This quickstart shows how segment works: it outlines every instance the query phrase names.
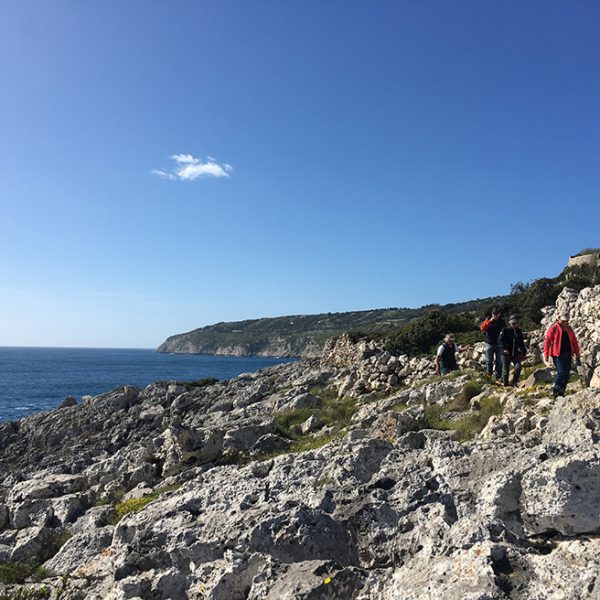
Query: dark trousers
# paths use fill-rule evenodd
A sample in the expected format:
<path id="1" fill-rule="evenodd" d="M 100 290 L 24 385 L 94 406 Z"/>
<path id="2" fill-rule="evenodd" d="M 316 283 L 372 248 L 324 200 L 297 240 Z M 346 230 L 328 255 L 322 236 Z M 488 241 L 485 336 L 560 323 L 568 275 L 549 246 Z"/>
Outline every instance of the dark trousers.
<path id="1" fill-rule="evenodd" d="M 501 350 L 499 344 L 491 344 L 486 342 L 485 350 L 487 367 L 487 374 L 491 376 L 493 372 L 496 379 L 499 379 L 501 375 Z"/>
<path id="2" fill-rule="evenodd" d="M 505 386 L 509 386 L 509 378 L 510 366 L 512 362 L 514 365 L 514 369 L 512 381 L 512 385 L 515 386 L 517 385 L 520 375 L 521 371 L 521 361 L 517 356 L 513 357 L 505 355 L 502 355 L 502 372 L 503 382 Z"/>
<path id="3" fill-rule="evenodd" d="M 572 354 L 561 354 L 557 357 L 553 357 L 553 361 L 557 371 L 554 381 L 554 389 L 565 392 L 564 391 L 569 381 L 572 362 Z"/>

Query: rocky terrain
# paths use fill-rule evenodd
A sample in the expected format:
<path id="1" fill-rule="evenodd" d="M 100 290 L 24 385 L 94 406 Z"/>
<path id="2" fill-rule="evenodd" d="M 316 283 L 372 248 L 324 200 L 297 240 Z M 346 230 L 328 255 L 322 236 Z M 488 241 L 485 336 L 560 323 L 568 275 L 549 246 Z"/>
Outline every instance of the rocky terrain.
<path id="1" fill-rule="evenodd" d="M 224 382 L 157 382 L 142 390 L 129 386 L 17 422 L 0 423 L 0 599 L 112 600 L 219 599 L 491 600 L 600 599 L 600 289 L 600 285 L 575 294 L 566 289 L 557 300 L 558 309 L 568 308 L 583 349 L 584 367 L 562 399 L 548 398 L 550 371 L 537 363 L 543 331 L 531 333 L 531 353 L 521 387 L 502 389 L 482 376 L 483 355 L 478 345 L 463 356 L 463 370 L 445 378 L 434 377 L 431 360 L 393 356 L 375 342 L 353 342 L 347 336 L 329 344 L 321 358 L 268 368 Z M 545 326 L 554 319 L 556 307 L 547 309 Z"/>

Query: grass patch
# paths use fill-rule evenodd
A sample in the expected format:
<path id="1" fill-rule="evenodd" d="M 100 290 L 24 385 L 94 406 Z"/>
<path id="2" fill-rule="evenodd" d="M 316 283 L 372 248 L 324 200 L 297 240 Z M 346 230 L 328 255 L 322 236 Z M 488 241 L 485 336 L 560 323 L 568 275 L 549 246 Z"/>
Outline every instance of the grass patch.
<path id="1" fill-rule="evenodd" d="M 472 439 L 482 431 L 491 416 L 501 414 L 503 410 L 502 406 L 497 398 L 493 396 L 489 396 L 481 399 L 480 404 L 480 409 L 469 413 L 461 417 L 454 419 L 449 419 L 449 413 L 453 412 L 452 405 L 441 406 L 439 405 L 430 405 L 425 407 L 425 416 L 422 428 L 436 429 L 450 431 L 450 430 L 457 431 L 459 441 L 466 441 Z"/>
<path id="2" fill-rule="evenodd" d="M 386 391 L 372 392 L 361 396 L 361 403 L 368 403 L 389 398 L 400 391 L 407 388 L 405 387 L 407 386 L 399 384 L 400 385 L 393 386 Z"/>
<path id="3" fill-rule="evenodd" d="M 315 409 L 305 408 L 299 408 L 282 411 L 275 414 L 275 419 L 277 423 L 278 430 L 281 435 L 289 439 L 293 439 L 297 435 L 298 426 L 315 413 Z"/>
<path id="4" fill-rule="evenodd" d="M 322 406 L 318 412 L 317 417 L 321 419 L 326 425 L 331 426 L 341 429 L 349 425 L 352 417 L 357 409 L 355 400 L 348 397 L 338 398 L 337 395 L 333 398 L 322 398 Z"/>
<path id="5" fill-rule="evenodd" d="M 165 493 L 179 489 L 180 485 L 164 486 L 149 494 L 144 495 L 142 498 L 134 498 L 117 503 L 114 507 L 115 514 L 107 520 L 109 525 L 114 525 L 127 515 L 132 513 L 136 513 L 142 510 L 150 503 L 158 498 Z"/>
<path id="6" fill-rule="evenodd" d="M 38 588 L 18 588 L 11 592 L 0 592 L 0 600 L 45 600 L 50 599 L 51 595 L 49 588 L 43 586 Z"/>
<path id="7" fill-rule="evenodd" d="M 23 584 L 26 580 L 31 578 L 36 581 L 40 581 L 48 577 L 48 573 L 45 568 L 34 562 L 28 562 L 12 561 L 0 565 L 0 583 L 7 584 Z"/>
<path id="8" fill-rule="evenodd" d="M 527 379 L 531 375 L 537 370 L 547 368 L 543 362 L 537 362 L 535 364 L 523 367 L 521 372 L 520 379 L 523 380 Z"/>
<path id="9" fill-rule="evenodd" d="M 305 437 L 295 441 L 285 453 L 298 453 L 319 448 L 325 445 L 331 441 L 340 437 L 340 433 L 335 433 L 316 437 Z"/>
<path id="10" fill-rule="evenodd" d="M 480 394 L 483 390 L 481 383 L 472 380 L 466 382 L 452 404 L 451 403 L 452 410 L 466 410 L 470 408 L 470 400 L 474 397 Z"/>
<path id="11" fill-rule="evenodd" d="M 399 401 L 391 406 L 390 410 L 398 412 L 402 412 L 408 408 L 408 404 L 407 403 L 403 401 Z"/>
<path id="12" fill-rule="evenodd" d="M 299 440 L 303 439 L 299 426 L 311 416 L 315 416 L 326 426 L 333 427 L 336 433 L 350 424 L 352 416 L 357 410 L 356 401 L 348 397 L 339 397 L 333 388 L 312 387 L 310 393 L 319 398 L 319 405 L 315 408 L 301 408 L 282 411 L 275 414 L 279 434 L 291 440 Z"/>
<path id="13" fill-rule="evenodd" d="M 339 438 L 343 429 L 350 424 L 352 416 L 357 410 L 356 401 L 348 397 L 339 397 L 334 389 L 320 386 L 314 386 L 308 391 L 319 399 L 318 407 L 312 408 L 302 408 L 285 410 L 274 413 L 274 417 L 277 425 L 276 433 L 292 442 L 288 448 L 267 454 L 251 456 L 247 453 L 235 452 L 221 457 L 215 462 L 219 465 L 242 465 L 250 463 L 254 460 L 263 461 L 285 454 L 302 452 L 318 448 L 325 445 L 334 439 Z M 319 436 L 301 433 L 300 425 L 312 416 L 316 416 L 322 423 L 324 427 L 330 427 L 330 433 Z"/>
<path id="14" fill-rule="evenodd" d="M 43 547 L 37 556 L 28 561 L 11 561 L 0 564 L 0 584 L 22 584 L 27 580 L 39 582 L 47 578 L 49 574 L 42 564 L 57 554 L 60 549 L 72 536 L 69 532 L 57 530 L 60 531 L 47 543 Z M 49 596 L 40 596 L 40 591 L 44 588 L 30 588 L 32 589 L 20 590 L 19 593 L 25 594 L 37 594 L 39 595 L 17 596 L 20 598 L 44 598 Z M 0 600 L 4 600 L 1 595 Z"/>

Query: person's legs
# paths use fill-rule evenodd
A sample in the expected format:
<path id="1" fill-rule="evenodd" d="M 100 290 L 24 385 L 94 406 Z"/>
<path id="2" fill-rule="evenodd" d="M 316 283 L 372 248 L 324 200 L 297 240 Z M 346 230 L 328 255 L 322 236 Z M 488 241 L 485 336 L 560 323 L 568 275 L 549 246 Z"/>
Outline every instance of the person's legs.
<path id="1" fill-rule="evenodd" d="M 514 369 L 512 381 L 512 386 L 515 387 L 517 386 L 520 376 L 522 365 L 521 361 L 518 358 L 514 358 L 513 361 L 514 365 Z"/>
<path id="2" fill-rule="evenodd" d="M 511 356 L 502 355 L 502 377 L 504 386 L 509 386 L 509 376 L 511 360 Z"/>
<path id="3" fill-rule="evenodd" d="M 560 388 L 563 394 L 570 379 L 570 374 L 571 368 L 572 358 L 571 354 L 561 354 L 558 358 L 558 360 L 561 365 L 561 374 Z"/>
<path id="4" fill-rule="evenodd" d="M 494 368 L 495 346 L 486 342 L 485 349 L 487 373 L 490 377 L 491 376 Z"/>
<path id="5" fill-rule="evenodd" d="M 501 379 L 502 371 L 502 354 L 500 346 L 497 343 L 494 347 L 495 355 L 495 362 L 494 375 L 497 380 Z"/>
<path id="6" fill-rule="evenodd" d="M 554 395 L 563 395 L 570 377 L 571 363 L 572 358 L 570 354 L 562 354 L 558 357 L 553 357 L 553 359 L 557 372 L 554 382 Z"/>

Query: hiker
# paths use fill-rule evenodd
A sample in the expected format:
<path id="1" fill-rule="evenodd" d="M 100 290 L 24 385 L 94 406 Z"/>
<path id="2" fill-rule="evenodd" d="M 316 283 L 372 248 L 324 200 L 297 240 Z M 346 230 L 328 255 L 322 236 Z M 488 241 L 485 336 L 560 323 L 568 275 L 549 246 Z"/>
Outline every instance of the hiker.
<path id="1" fill-rule="evenodd" d="M 435 361 L 436 375 L 444 375 L 459 369 L 456 359 L 456 354 L 461 351 L 465 350 L 467 346 L 457 346 L 455 343 L 455 336 L 452 334 L 447 334 L 444 339 L 444 341 L 437 349 Z"/>
<path id="2" fill-rule="evenodd" d="M 518 326 L 518 317 L 512 314 L 509 319 L 509 327 L 504 327 L 501 331 L 498 338 L 502 359 L 502 375 L 503 383 L 505 387 L 511 386 L 516 387 L 521 373 L 522 361 L 527 354 L 522 330 Z M 514 366 L 512 381 L 509 385 L 509 377 L 511 362 Z"/>
<path id="3" fill-rule="evenodd" d="M 480 330 L 485 333 L 485 349 L 487 368 L 487 374 L 491 377 L 493 372 L 496 380 L 500 380 L 502 366 L 500 345 L 498 343 L 498 338 L 502 329 L 507 325 L 502 317 L 500 308 L 496 306 L 492 310 L 492 314 L 481 323 Z"/>
<path id="4" fill-rule="evenodd" d="M 573 330 L 568 323 L 569 317 L 567 313 L 562 313 L 558 315 L 556 323 L 552 324 L 549 328 L 546 334 L 544 344 L 544 356 L 546 363 L 551 357 L 557 372 L 553 383 L 552 392 L 555 399 L 559 396 L 564 396 L 566 388 L 570 378 L 570 374 L 572 363 L 572 357 L 575 356 L 577 366 L 581 366 L 579 343 Z"/>

